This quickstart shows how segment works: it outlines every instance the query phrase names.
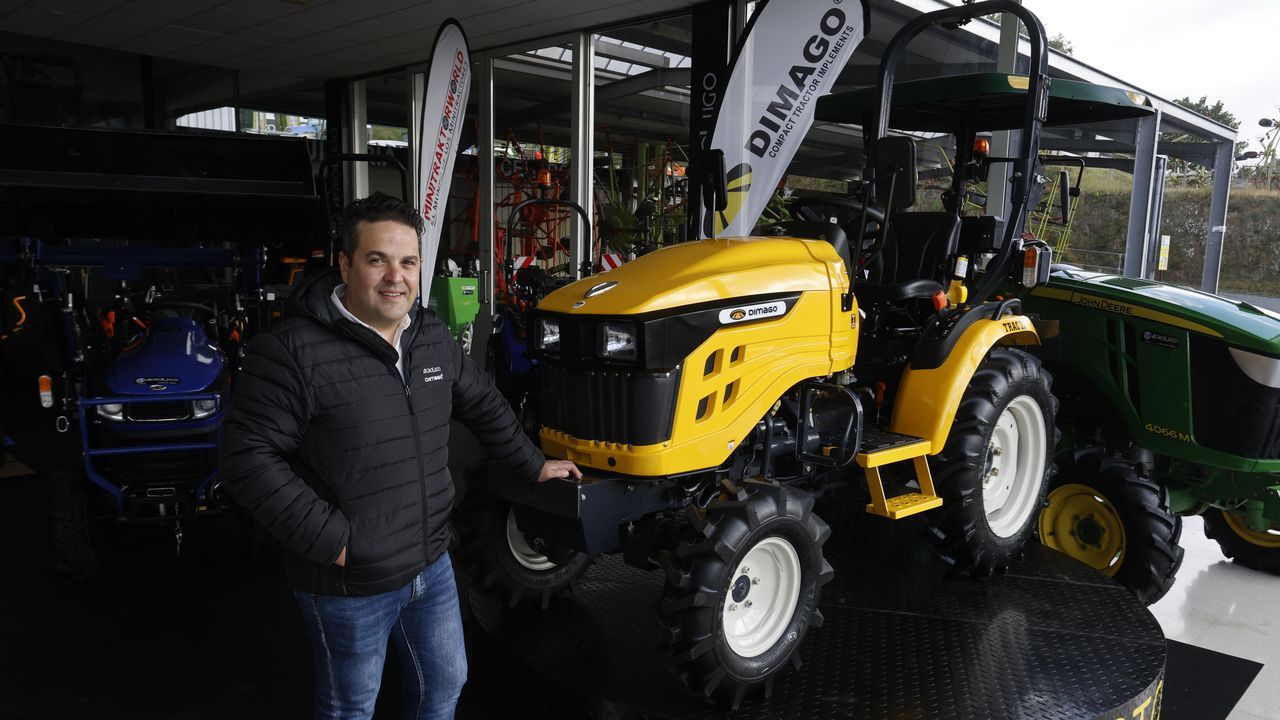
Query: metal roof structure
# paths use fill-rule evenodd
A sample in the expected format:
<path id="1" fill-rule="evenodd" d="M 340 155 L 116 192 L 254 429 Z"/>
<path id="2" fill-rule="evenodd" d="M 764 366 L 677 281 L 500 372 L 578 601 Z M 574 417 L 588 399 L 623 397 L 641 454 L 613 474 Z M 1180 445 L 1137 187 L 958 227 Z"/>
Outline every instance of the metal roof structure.
<path id="1" fill-rule="evenodd" d="M 573 48 L 592 47 L 592 133 L 607 127 L 609 138 L 658 143 L 687 141 L 691 108 L 689 57 L 694 42 L 690 0 L 612 0 L 587 6 L 578 0 L 159 0 L 0 0 L 0 41 L 10 60 L 89 46 L 116 52 L 115 67 L 122 69 L 139 56 L 147 121 L 160 127 L 185 113 L 223 107 L 244 107 L 316 117 L 325 115 L 327 82 L 358 80 L 363 94 L 361 123 L 410 126 L 410 75 L 423 69 L 438 25 L 448 16 L 461 20 L 476 57 L 492 62 L 492 135 L 568 147 L 583 136 L 573 112 L 581 90 L 572 60 Z M 1136 187 L 1152 186 L 1157 155 L 1179 158 L 1210 168 L 1230 168 L 1235 131 L 1062 53 L 1050 51 L 1050 76 L 1099 84 L 1146 96 L 1157 112 L 1152 118 L 1045 129 L 1042 149 L 1084 155 L 1119 155 L 1094 162 L 1134 170 Z M 998 71 L 1002 31 L 997 23 L 981 19 L 955 31 L 934 29 L 918 37 L 909 48 L 898 79 Z M 874 84 L 877 62 L 893 33 L 912 17 L 959 3 L 941 0 L 870 0 L 872 18 L 869 32 L 837 82 L 835 93 Z M 857 126 L 816 122 L 790 168 L 794 174 L 843 179 L 857 177 L 863 164 L 861 133 Z M 1151 199 L 1131 210 L 1129 240 L 1151 233 Z M 1217 173 L 1212 227 L 1225 223 L 1226 173 Z M 922 161 L 943 165 L 945 147 L 922 148 Z M 1217 270 L 1206 265 L 1206 287 L 1216 288 Z M 100 72 L 89 59 L 73 72 Z M 598 34 L 588 46 L 579 42 L 585 32 Z M 1030 43 L 1019 39 L 1024 64 Z M 473 111 L 480 109 L 478 93 L 473 93 Z"/>

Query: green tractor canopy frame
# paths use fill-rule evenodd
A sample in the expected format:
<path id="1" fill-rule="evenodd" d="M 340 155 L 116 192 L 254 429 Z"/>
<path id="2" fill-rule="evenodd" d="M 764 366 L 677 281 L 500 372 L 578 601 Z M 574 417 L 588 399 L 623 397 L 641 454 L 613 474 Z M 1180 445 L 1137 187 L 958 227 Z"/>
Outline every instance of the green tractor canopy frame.
<path id="1" fill-rule="evenodd" d="M 1055 389 L 1062 399 L 1060 470 L 1040 525 L 1041 540 L 1115 578 L 1147 603 L 1160 599 L 1171 586 L 1182 557 L 1180 515 L 1203 513 L 1206 534 L 1219 543 L 1225 555 L 1248 567 L 1280 574 L 1280 316 L 1252 305 L 1158 282 L 1090 273 L 1059 266 L 1048 283 L 1023 298 L 1028 309 L 1050 322 L 1042 357 L 1057 379 Z M 1010 129 L 1021 125 L 1020 111 L 1029 79 L 995 72 L 898 83 L 893 98 L 892 127 L 913 131 L 954 133 L 963 128 Z M 1154 112 L 1149 99 L 1135 92 L 1055 78 L 1050 84 L 1044 127 L 1142 118 Z M 867 124 L 877 99 L 876 90 L 869 88 L 823 99 L 818 118 L 829 121 Z M 966 184 L 981 179 L 963 169 L 972 161 L 971 148 L 958 147 L 951 196 L 963 199 Z"/>

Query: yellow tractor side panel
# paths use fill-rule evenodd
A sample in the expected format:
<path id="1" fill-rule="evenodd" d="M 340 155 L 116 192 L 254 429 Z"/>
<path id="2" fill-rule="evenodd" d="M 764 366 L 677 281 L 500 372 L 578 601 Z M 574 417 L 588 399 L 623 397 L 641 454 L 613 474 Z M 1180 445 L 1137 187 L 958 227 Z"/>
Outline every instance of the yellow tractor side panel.
<path id="1" fill-rule="evenodd" d="M 1038 345 L 1039 339 L 1031 321 L 1025 316 L 1005 316 L 999 321 L 982 319 L 969 326 L 940 367 L 923 370 L 905 369 L 902 384 L 897 395 L 890 429 L 894 432 L 923 438 L 930 443 L 929 454 L 937 454 L 943 449 L 962 397 L 973 375 L 991 347 L 997 344 Z"/>
<path id="2" fill-rule="evenodd" d="M 850 297 L 851 306 L 849 311 L 842 310 L 843 295 L 848 292 L 847 274 L 843 262 L 838 261 L 827 264 L 831 290 L 829 298 L 830 305 L 831 331 L 829 346 L 832 372 L 837 372 L 852 366 L 856 358 L 858 343 L 858 307 L 856 298 Z"/>
<path id="3" fill-rule="evenodd" d="M 832 307 L 828 292 L 803 293 L 788 315 L 777 320 L 722 327 L 690 354 L 683 365 L 671 440 L 657 445 L 631 446 L 580 439 L 544 426 L 541 433 L 543 448 L 548 454 L 601 470 L 640 476 L 661 476 L 718 467 L 788 389 L 806 378 L 819 377 L 848 368 L 853 362 L 853 345 L 838 353 L 841 364 L 832 363 Z M 840 322 L 849 325 L 848 313 L 841 314 Z"/>
<path id="4" fill-rule="evenodd" d="M 843 265 L 839 256 L 828 242 L 817 240 L 771 237 L 748 237 L 694 241 L 665 247 L 608 272 L 585 278 L 551 293 L 538 304 L 540 309 L 560 313 L 600 315 L 634 315 L 751 295 L 812 291 L 831 291 L 829 268 L 833 263 Z M 592 287 L 608 281 L 616 282 L 617 286 L 592 298 L 585 298 L 585 293 Z"/>

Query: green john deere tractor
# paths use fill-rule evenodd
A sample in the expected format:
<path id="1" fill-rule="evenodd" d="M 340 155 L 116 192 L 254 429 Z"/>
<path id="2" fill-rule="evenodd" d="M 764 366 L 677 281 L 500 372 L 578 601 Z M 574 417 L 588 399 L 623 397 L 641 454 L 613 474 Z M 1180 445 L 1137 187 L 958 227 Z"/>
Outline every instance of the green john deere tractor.
<path id="1" fill-rule="evenodd" d="M 1171 585 L 1182 558 L 1180 515 L 1203 514 L 1206 535 L 1218 542 L 1225 555 L 1248 567 L 1280 574 L 1280 315 L 1249 304 L 1162 283 L 1058 267 L 1048 283 L 1023 298 L 1030 310 L 1057 321 L 1056 333 L 1050 330 L 1040 355 L 1057 379 L 1055 390 L 1061 399 L 1059 471 L 1039 523 L 1042 542 L 1109 574 L 1149 604 L 1161 598 Z"/>

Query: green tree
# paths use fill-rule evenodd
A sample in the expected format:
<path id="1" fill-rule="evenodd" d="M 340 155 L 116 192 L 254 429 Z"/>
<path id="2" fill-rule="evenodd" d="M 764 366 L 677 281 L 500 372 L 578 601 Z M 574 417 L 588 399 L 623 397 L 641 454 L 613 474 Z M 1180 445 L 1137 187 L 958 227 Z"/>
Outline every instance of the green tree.
<path id="1" fill-rule="evenodd" d="M 1240 125 L 1239 119 L 1226 109 L 1223 102 L 1219 100 L 1210 104 L 1205 94 L 1197 100 L 1192 100 L 1188 95 L 1172 101 L 1176 104 L 1233 129 L 1238 129 Z M 1198 186 L 1208 184 L 1212 178 L 1212 172 L 1206 167 L 1188 162 L 1174 157 L 1169 164 L 1166 182 L 1174 186 Z M 1196 142 L 1204 140 L 1188 134 L 1162 133 L 1162 139 L 1178 142 Z M 1242 152 L 1247 143 L 1239 140 L 1235 145 L 1235 151 L 1237 155 Z"/>
<path id="2" fill-rule="evenodd" d="M 1226 110 L 1222 101 L 1220 100 L 1211 105 L 1207 102 L 1207 96 L 1202 95 L 1198 101 L 1192 101 L 1188 96 L 1172 101 L 1179 105 L 1234 129 L 1239 129 L 1240 121 L 1230 112 Z"/>
<path id="3" fill-rule="evenodd" d="M 1048 46 L 1052 49 L 1056 50 L 1070 56 L 1074 55 L 1072 43 L 1067 39 L 1063 33 L 1057 33 L 1048 40 Z"/>

